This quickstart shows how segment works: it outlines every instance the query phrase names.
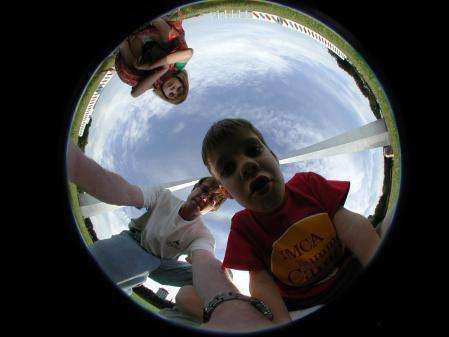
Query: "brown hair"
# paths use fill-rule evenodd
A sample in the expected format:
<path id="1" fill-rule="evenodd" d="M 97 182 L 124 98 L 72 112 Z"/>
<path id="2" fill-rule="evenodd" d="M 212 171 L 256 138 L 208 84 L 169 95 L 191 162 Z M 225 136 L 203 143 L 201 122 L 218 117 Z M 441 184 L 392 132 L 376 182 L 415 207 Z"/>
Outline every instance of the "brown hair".
<path id="1" fill-rule="evenodd" d="M 209 176 L 201 178 L 194 186 L 193 185 L 192 191 L 197 187 L 201 185 L 204 181 L 208 180 L 212 180 L 213 182 L 212 188 L 219 188 L 219 184 L 217 180 L 213 177 Z M 219 209 L 219 208 L 222 204 L 227 198 L 226 197 L 223 193 L 219 193 L 217 198 L 216 199 L 216 203 L 214 207 L 211 211 L 215 211 Z"/>
<path id="2" fill-rule="evenodd" d="M 205 136 L 203 140 L 202 147 L 202 158 L 204 163 L 210 172 L 209 158 L 210 156 L 220 144 L 224 142 L 227 138 L 232 137 L 239 131 L 244 130 L 248 130 L 254 133 L 269 150 L 269 148 L 259 130 L 258 130 L 248 121 L 244 119 L 228 119 L 224 119 L 216 122 L 210 127 Z"/>
<path id="3" fill-rule="evenodd" d="M 171 78 L 176 77 L 183 85 L 183 90 L 182 94 L 177 97 L 173 98 L 170 98 L 165 95 L 162 89 L 163 84 L 158 88 L 154 87 L 154 93 L 162 99 L 170 103 L 177 105 L 183 102 L 187 97 L 189 89 L 189 85 L 187 72 L 184 70 L 182 70 L 178 72 L 164 78 L 163 81 L 164 82 Z"/>

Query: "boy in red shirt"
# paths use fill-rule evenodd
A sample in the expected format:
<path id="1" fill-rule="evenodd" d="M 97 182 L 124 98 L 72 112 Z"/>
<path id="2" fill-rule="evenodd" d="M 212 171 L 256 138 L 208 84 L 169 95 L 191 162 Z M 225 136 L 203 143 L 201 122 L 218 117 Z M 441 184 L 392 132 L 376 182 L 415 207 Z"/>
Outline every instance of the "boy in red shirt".
<path id="1" fill-rule="evenodd" d="M 223 267 L 249 271 L 250 279 L 249 289 L 252 296 L 264 301 L 272 309 L 275 323 L 285 323 L 291 320 L 289 311 L 302 309 L 327 302 L 360 267 L 366 265 L 375 252 L 379 242 L 379 237 L 367 218 L 343 208 L 349 189 L 349 182 L 327 180 L 312 172 L 298 173 L 285 184 L 277 157 L 268 147 L 260 132 L 248 121 L 241 119 L 224 119 L 211 126 L 203 141 L 202 151 L 203 161 L 211 173 L 220 183 L 225 194 L 246 208 L 233 216 Z"/>

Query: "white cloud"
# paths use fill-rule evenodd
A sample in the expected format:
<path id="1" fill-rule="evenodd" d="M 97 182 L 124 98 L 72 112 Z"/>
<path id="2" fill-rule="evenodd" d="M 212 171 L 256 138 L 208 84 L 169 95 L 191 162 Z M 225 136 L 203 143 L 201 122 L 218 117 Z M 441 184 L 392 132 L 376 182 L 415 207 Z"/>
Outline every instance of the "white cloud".
<path id="1" fill-rule="evenodd" d="M 181 122 L 177 123 L 174 127 L 172 131 L 173 133 L 177 133 L 184 129 L 185 127 L 185 123 Z"/>
<path id="2" fill-rule="evenodd" d="M 113 162 L 113 158 L 107 158 L 111 135 L 115 133 L 118 126 L 122 124 L 126 119 L 126 111 L 129 109 L 130 99 L 129 91 L 123 90 L 123 85 L 115 76 L 104 90 L 98 101 L 92 116 L 92 124 L 89 131 L 89 141 L 85 150 L 87 154 L 100 164 L 112 170 Z M 96 141 L 90 141 L 92 138 Z M 107 104 L 103 104 L 106 100 Z"/>
<path id="3" fill-rule="evenodd" d="M 124 230 L 127 230 L 129 221 L 130 220 L 126 214 L 123 209 L 118 209 L 111 212 L 104 213 L 91 217 L 90 219 L 92 222 L 94 230 L 96 233 L 99 240 L 107 239 L 114 235 L 118 234 Z"/>
<path id="4" fill-rule="evenodd" d="M 339 180 L 350 181 L 351 185 L 350 190 L 346 204 L 346 207 L 365 216 L 372 214 L 377 203 L 378 199 L 382 192 L 383 178 L 383 169 L 382 150 L 377 149 L 373 150 L 368 150 L 368 156 L 360 156 L 360 154 L 346 154 L 338 155 L 317 160 L 313 160 L 292 164 L 283 165 L 282 170 L 285 177 L 291 177 L 295 173 L 300 171 L 304 172 L 311 171 L 319 174 L 330 180 Z"/>
<path id="5" fill-rule="evenodd" d="M 366 124 L 375 120 L 376 119 L 369 105 L 369 101 L 360 91 L 356 85 L 354 79 L 343 73 L 343 70 L 339 70 L 342 76 L 321 76 L 317 78 L 321 86 L 334 96 L 334 99 L 338 101 L 343 105 L 347 106 L 349 109 L 357 114 L 360 120 L 362 125 Z"/>
<path id="6" fill-rule="evenodd" d="M 114 169 L 114 159 L 108 156 L 111 151 L 111 146 L 119 140 L 125 150 L 124 156 L 128 155 L 125 151 L 143 139 L 149 139 L 151 136 L 151 119 L 156 118 L 162 118 L 166 116 L 174 106 L 162 100 L 151 92 L 146 93 L 134 99 L 130 94 L 130 87 L 123 83 L 115 76 L 104 90 L 96 106 L 92 116 L 92 124 L 90 130 L 89 140 L 94 139 L 94 142 L 89 141 L 86 147 L 86 154 L 108 169 Z"/>

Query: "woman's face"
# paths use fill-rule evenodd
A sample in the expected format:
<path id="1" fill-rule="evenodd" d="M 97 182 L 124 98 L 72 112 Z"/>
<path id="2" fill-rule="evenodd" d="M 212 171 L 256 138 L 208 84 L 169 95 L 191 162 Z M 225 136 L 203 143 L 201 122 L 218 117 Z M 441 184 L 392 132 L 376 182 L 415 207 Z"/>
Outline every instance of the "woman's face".
<path id="1" fill-rule="evenodd" d="M 181 81 L 176 77 L 172 77 L 163 83 L 162 87 L 162 91 L 163 91 L 166 97 L 171 99 L 179 97 L 183 92 L 183 85 Z"/>

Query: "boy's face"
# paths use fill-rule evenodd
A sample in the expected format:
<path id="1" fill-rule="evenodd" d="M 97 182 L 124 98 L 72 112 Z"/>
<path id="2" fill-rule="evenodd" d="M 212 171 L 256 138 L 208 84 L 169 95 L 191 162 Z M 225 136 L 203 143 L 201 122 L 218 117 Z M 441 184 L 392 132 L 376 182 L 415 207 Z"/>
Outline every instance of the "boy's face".
<path id="1" fill-rule="evenodd" d="M 212 175 L 220 182 L 231 198 L 233 198 L 241 205 L 248 209 L 258 212 L 271 212 L 280 206 L 283 200 L 285 191 L 284 181 L 278 161 L 273 154 L 259 139 L 254 133 L 248 130 L 240 130 L 232 139 L 228 139 L 217 147 L 216 151 L 208 158 Z"/>

